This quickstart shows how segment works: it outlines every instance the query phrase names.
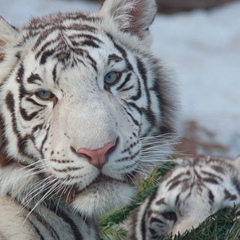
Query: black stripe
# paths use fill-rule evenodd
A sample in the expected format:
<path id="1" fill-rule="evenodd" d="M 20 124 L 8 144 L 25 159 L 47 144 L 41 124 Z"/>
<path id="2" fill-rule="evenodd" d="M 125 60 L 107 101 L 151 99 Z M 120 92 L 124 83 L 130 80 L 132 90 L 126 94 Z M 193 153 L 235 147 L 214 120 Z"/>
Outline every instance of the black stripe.
<path id="1" fill-rule="evenodd" d="M 224 174 L 225 172 L 225 170 L 222 166 L 218 166 L 214 165 L 210 167 L 213 169 L 218 173 L 220 173 Z"/>
<path id="2" fill-rule="evenodd" d="M 151 108 L 147 109 L 142 108 L 141 111 L 142 109 L 142 114 L 144 114 L 147 120 L 150 124 L 150 130 L 149 128 L 148 132 L 155 127 L 156 127 L 157 123 L 156 124 L 156 120 L 157 122 L 155 114 L 152 110 Z"/>
<path id="3" fill-rule="evenodd" d="M 58 233 L 45 219 L 46 218 L 44 218 L 39 214 L 35 211 L 33 211 L 32 210 L 31 215 L 35 216 L 38 221 L 44 226 L 44 228 L 48 230 L 53 238 L 57 240 L 61 239 L 60 238 L 59 234 Z M 30 209 L 29 211 L 31 211 Z"/>
<path id="4" fill-rule="evenodd" d="M 175 202 L 175 206 L 178 206 L 179 201 L 181 193 L 182 192 L 178 193 L 178 195 L 176 197 Z"/>
<path id="5" fill-rule="evenodd" d="M 126 62 L 128 70 L 133 71 L 133 68 L 128 59 L 127 53 L 124 48 L 123 48 L 114 41 L 112 36 L 110 34 L 106 33 L 106 34 L 111 42 L 112 42 L 115 48 L 121 53 L 123 57 Z"/>
<path id="6" fill-rule="evenodd" d="M 41 82 L 42 80 L 38 74 L 31 73 L 31 75 L 27 78 L 27 82 L 30 83 L 35 83 L 40 80 Z"/>
<path id="7" fill-rule="evenodd" d="M 18 83 L 22 83 L 22 82 L 24 75 L 24 67 L 22 63 L 21 63 L 16 76 L 16 80 Z"/>
<path id="8" fill-rule="evenodd" d="M 111 62 L 112 61 L 116 62 L 114 63 L 118 62 L 123 61 L 123 59 L 117 55 L 115 54 L 110 54 L 108 57 L 108 66 Z"/>
<path id="9" fill-rule="evenodd" d="M 56 63 L 52 71 L 52 73 L 53 80 L 56 84 L 57 78 L 57 65 Z"/>
<path id="10" fill-rule="evenodd" d="M 73 23 L 72 25 L 68 26 L 67 31 L 85 31 L 93 33 L 94 33 L 98 30 L 94 27 L 89 25 L 84 24 L 84 25 L 77 23 Z"/>
<path id="11" fill-rule="evenodd" d="M 137 108 L 138 109 L 139 109 L 138 106 L 135 105 L 137 104 L 129 102 L 126 100 L 122 98 L 121 99 L 125 104 L 126 106 L 123 105 L 123 108 L 127 111 L 126 107 L 127 108 L 129 108 L 129 105 L 132 104 L 134 108 L 134 104 Z"/>
<path id="12" fill-rule="evenodd" d="M 124 101 L 127 105 L 127 106 L 135 109 L 139 114 L 140 115 L 142 115 L 142 111 L 143 109 L 138 107 L 134 102 L 130 102 Z"/>
<path id="13" fill-rule="evenodd" d="M 128 73 L 123 83 L 119 86 L 118 86 L 116 90 L 118 91 L 122 89 L 120 88 L 123 88 L 125 84 L 129 81 L 132 75 L 132 73 Z"/>
<path id="14" fill-rule="evenodd" d="M 95 60 L 91 57 L 88 51 L 81 48 L 71 48 L 72 51 L 78 55 L 79 55 L 85 60 L 82 60 L 78 58 L 78 62 L 80 62 L 85 66 L 86 66 L 85 62 L 87 57 L 90 62 L 90 64 L 96 72 L 97 74 L 97 64 Z M 69 61 L 68 61 L 70 57 L 70 51 L 65 51 L 61 50 L 63 51 L 58 52 L 53 56 L 57 58 L 57 59 L 65 64 L 69 64 Z M 72 59 L 73 61 L 76 59 Z"/>
<path id="15" fill-rule="evenodd" d="M 213 193 L 209 188 L 208 190 L 208 194 L 209 204 L 213 205 L 211 204 L 214 203 L 215 198 Z"/>
<path id="16" fill-rule="evenodd" d="M 171 183 L 168 189 L 168 191 L 169 191 L 179 186 L 180 184 L 181 186 L 183 182 L 181 180 L 179 181 L 175 181 Z"/>
<path id="17" fill-rule="evenodd" d="M 27 222 L 28 220 L 28 222 L 35 231 L 36 232 L 38 237 L 40 237 L 41 240 L 45 240 L 44 239 L 36 225 L 28 218 Z"/>
<path id="18" fill-rule="evenodd" d="M 46 142 L 46 141 L 48 138 L 50 126 L 46 129 L 45 134 L 46 132 L 46 134 L 42 142 L 40 149 L 40 153 L 43 159 L 43 149 L 44 145 Z"/>
<path id="19" fill-rule="evenodd" d="M 143 63 L 142 62 L 139 58 L 137 58 L 137 62 L 138 70 L 143 80 L 144 86 L 146 91 L 147 103 L 147 110 L 145 110 L 145 115 L 146 113 L 147 118 L 150 122 L 150 123 L 155 125 L 156 123 L 156 119 L 155 115 L 152 111 L 151 106 L 151 99 L 150 92 L 148 88 L 147 81 L 147 73 Z M 155 91 L 158 89 L 156 88 L 153 90 Z"/>
<path id="20" fill-rule="evenodd" d="M 138 86 L 137 89 L 137 94 L 135 96 L 131 96 L 130 99 L 134 101 L 136 101 L 142 97 L 141 85 L 139 79 L 137 79 Z"/>
<path id="21" fill-rule="evenodd" d="M 35 51 L 39 46 L 40 45 L 42 44 L 45 39 L 47 39 L 47 37 L 55 31 L 59 30 L 59 27 L 53 26 L 50 27 L 52 28 L 48 28 L 45 30 L 41 29 L 41 31 L 37 40 L 34 46 L 33 47 L 33 51 Z M 52 42 L 52 41 L 56 41 L 56 39 L 54 40 L 46 42 L 47 45 L 46 46 L 50 45 L 49 44 L 47 44 Z M 46 48 L 40 48 L 42 49 L 39 51 L 41 51 Z M 44 28 L 48 27 L 46 26 L 46 25 L 42 27 Z M 44 45 L 42 46 L 44 47 Z"/>
<path id="22" fill-rule="evenodd" d="M 145 92 L 147 100 L 147 105 L 145 109 L 142 109 L 142 111 L 145 115 L 146 119 L 149 121 L 150 125 L 149 129 L 146 131 L 146 135 L 148 135 L 148 133 L 152 131 L 153 128 L 157 126 L 158 119 L 157 121 L 156 116 L 156 114 L 152 111 L 151 106 L 151 100 L 150 89 L 148 88 L 147 81 L 147 72 L 145 67 L 144 66 L 143 62 L 138 58 L 136 58 L 137 64 L 137 68 L 140 74 L 143 81 Z M 158 89 L 156 88 L 152 91 L 156 91 Z M 159 134 L 159 133 L 160 132 L 156 133 Z M 160 105 L 160 102 L 159 103 Z"/>
<path id="23" fill-rule="evenodd" d="M 216 185 L 219 185 L 219 183 L 217 179 L 209 177 L 205 177 L 201 179 L 204 180 L 202 181 Z"/>
<path id="24" fill-rule="evenodd" d="M 136 126 L 140 126 L 140 124 L 127 110 L 126 112 L 129 117 L 130 115 L 130 117 Z"/>
<path id="25" fill-rule="evenodd" d="M 210 172 L 203 170 L 200 171 L 205 175 L 207 175 L 211 178 L 214 178 L 219 180 L 222 181 L 223 181 L 223 178 L 216 174 L 214 174 Z"/>
<path id="26" fill-rule="evenodd" d="M 27 121 L 31 121 L 32 119 L 38 115 L 39 111 L 36 111 L 28 115 L 26 111 L 26 110 L 21 107 L 20 108 L 20 113 L 23 119 Z"/>
<path id="27" fill-rule="evenodd" d="M 3 153 L 5 151 L 5 147 L 8 145 L 8 141 L 5 136 L 5 130 L 4 132 L 5 126 L 3 118 L 3 116 L 4 115 L 0 114 L 0 134 L 1 138 L 0 143 L 0 153 Z"/>
<path id="28" fill-rule="evenodd" d="M 32 135 L 33 135 L 35 131 L 41 130 L 43 127 L 44 123 L 40 124 L 36 126 L 32 129 Z"/>
<path id="29" fill-rule="evenodd" d="M 6 97 L 5 99 L 5 103 L 10 112 L 13 113 L 14 109 L 14 101 L 12 93 L 9 92 Z"/>
<path id="30" fill-rule="evenodd" d="M 142 217 L 141 222 L 141 229 L 140 227 L 142 238 L 143 236 L 143 240 L 146 240 L 146 226 L 145 224 L 149 221 L 146 219 L 148 214 L 147 213 L 149 210 L 149 208 L 152 203 L 152 202 L 155 198 L 157 193 L 157 188 L 150 198 L 148 202 Z"/>
<path id="31" fill-rule="evenodd" d="M 176 131 L 173 127 L 173 125 L 170 120 L 170 122 L 168 121 L 169 117 L 174 117 L 175 119 L 175 115 L 174 113 L 176 109 L 176 103 L 172 102 L 171 97 L 169 100 L 169 96 L 166 94 L 170 92 L 170 87 L 167 81 L 165 78 L 164 74 L 162 74 L 162 67 L 155 62 L 153 61 L 152 66 L 153 64 L 153 72 L 156 73 L 154 77 L 154 82 L 153 87 L 148 90 L 155 93 L 156 100 L 157 98 L 159 112 L 161 113 L 162 117 L 162 122 L 160 126 L 159 125 L 161 134 L 170 133 L 175 133 Z M 170 113 L 169 109 L 173 110 Z"/>
<path id="32" fill-rule="evenodd" d="M 32 104 L 36 105 L 40 107 L 44 107 L 45 109 L 46 105 L 40 104 L 34 100 L 30 98 L 26 98 L 27 101 L 32 103 Z"/>
<path id="33" fill-rule="evenodd" d="M 75 39 L 79 39 L 84 38 L 90 39 L 101 44 L 102 43 L 103 43 L 101 40 L 94 36 L 89 34 L 79 33 L 77 34 L 72 34 L 72 35 L 68 37 L 72 42 L 73 40 L 77 42 Z"/>
<path id="34" fill-rule="evenodd" d="M 128 91 L 134 88 L 134 86 L 132 85 L 127 88 L 121 89 L 121 93 L 122 92 Z"/>
<path id="35" fill-rule="evenodd" d="M 46 48 L 54 43 L 55 43 L 60 40 L 58 39 L 60 38 L 55 38 L 57 39 L 54 39 L 45 43 L 41 48 L 35 55 L 35 59 L 38 59 L 42 52 L 44 52 Z"/>
<path id="36" fill-rule="evenodd" d="M 71 229 L 75 239 L 78 240 L 83 240 L 83 237 L 80 231 L 80 230 L 75 223 L 70 217 L 69 215 L 62 210 L 58 209 L 58 211 L 56 211 L 56 209 L 51 205 L 50 204 L 49 209 L 56 214 L 61 218 L 62 218 L 64 222 L 65 222 L 69 225 Z"/>
<path id="37" fill-rule="evenodd" d="M 136 58 L 137 62 L 137 68 L 139 72 L 139 74 L 140 74 L 143 81 L 145 90 L 146 90 L 147 104 L 147 108 L 150 108 L 151 104 L 150 94 L 149 91 L 147 83 L 147 73 L 143 63 L 139 58 Z"/>
<path id="38" fill-rule="evenodd" d="M 240 182 L 239 178 L 235 176 L 236 177 L 234 177 L 231 179 L 232 183 L 239 195 L 240 195 Z"/>
<path id="39" fill-rule="evenodd" d="M 11 92 L 9 92 L 6 97 L 5 100 L 6 105 L 8 109 L 11 114 L 11 116 L 12 128 L 14 132 L 18 137 L 18 133 L 16 119 L 14 112 L 15 105 L 14 106 L 14 102 L 15 104 L 13 95 Z"/>
<path id="40" fill-rule="evenodd" d="M 61 14 L 56 16 L 56 20 L 59 20 L 58 17 L 58 16 L 62 17 L 60 19 L 61 20 L 63 21 L 64 19 L 71 20 L 79 20 L 79 19 L 89 22 L 93 22 L 99 20 L 99 18 L 97 17 L 91 17 L 78 12 L 79 13 L 73 13 Z M 81 26 L 79 27 L 85 26 L 85 24 L 83 25 L 77 24 Z"/>
<path id="41" fill-rule="evenodd" d="M 100 48 L 100 46 L 94 41 L 90 39 L 86 40 L 80 42 L 77 42 L 73 41 L 73 43 L 72 41 L 73 45 L 77 45 L 78 47 L 78 45 L 91 47 L 94 48 Z"/>
<path id="42" fill-rule="evenodd" d="M 40 64 L 45 64 L 47 60 L 48 57 L 49 59 L 49 57 L 54 55 L 55 51 L 55 49 L 50 49 L 52 50 L 47 50 L 44 52 L 43 53 L 40 59 Z"/>
<path id="43" fill-rule="evenodd" d="M 153 219 L 152 217 L 150 223 L 155 222 L 157 222 L 162 224 L 165 223 L 161 220 L 153 217 Z M 163 217 L 164 217 L 164 216 L 163 215 Z"/>
<path id="44" fill-rule="evenodd" d="M 25 79 L 23 79 L 24 75 L 24 68 L 23 64 L 20 64 L 20 66 L 17 73 L 16 80 L 19 84 L 19 101 L 20 103 L 20 99 L 24 97 L 27 94 L 29 94 L 27 90 L 26 90 L 24 86 L 25 86 L 25 84 L 23 80 Z M 38 77 L 37 73 L 36 75 L 33 75 L 33 76 L 38 78 Z M 31 77 L 30 80 L 31 82 Z M 28 82 L 28 79 L 27 80 Z"/>
<path id="45" fill-rule="evenodd" d="M 17 123 L 16 116 L 14 110 L 15 107 L 14 102 L 13 94 L 10 92 L 9 92 L 6 97 L 5 102 L 9 111 L 11 114 L 11 119 L 12 129 L 16 136 L 18 142 L 17 144 L 19 153 L 23 155 L 24 156 L 31 158 L 29 159 L 34 159 L 34 156 L 33 156 L 25 151 L 25 147 L 28 139 L 29 139 L 29 135 L 26 135 L 26 136 L 22 138 L 17 128 Z"/>
<path id="46" fill-rule="evenodd" d="M 233 194 L 232 194 L 226 189 L 224 189 L 224 193 L 225 195 L 224 200 L 231 200 L 232 201 L 237 200 L 237 195 Z"/>
<path id="47" fill-rule="evenodd" d="M 97 74 L 98 70 L 97 72 L 97 66 L 96 68 L 97 64 L 96 61 L 91 57 L 87 51 L 84 51 L 86 55 L 87 58 L 91 61 L 91 65 Z"/>
<path id="48" fill-rule="evenodd" d="M 168 180 L 166 186 L 168 186 L 174 184 L 175 184 L 176 180 L 177 181 L 181 182 L 182 180 L 179 181 L 179 180 L 182 176 L 186 176 L 187 173 L 188 175 L 188 171 L 184 173 L 180 173 L 173 178 L 170 178 L 169 182 Z"/>

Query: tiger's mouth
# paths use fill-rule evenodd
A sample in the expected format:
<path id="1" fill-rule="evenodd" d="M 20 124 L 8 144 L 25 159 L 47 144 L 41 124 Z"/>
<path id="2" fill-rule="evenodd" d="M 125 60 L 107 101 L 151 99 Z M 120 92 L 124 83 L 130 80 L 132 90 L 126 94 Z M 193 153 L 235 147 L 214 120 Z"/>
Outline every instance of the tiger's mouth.
<path id="1" fill-rule="evenodd" d="M 101 173 L 87 186 L 87 188 L 92 185 L 98 183 L 102 183 L 106 182 L 117 181 L 117 180 L 109 176 L 105 175 Z"/>
<path id="2" fill-rule="evenodd" d="M 135 186 L 135 184 L 132 177 L 129 177 L 126 175 L 123 180 L 121 180 L 108 176 L 104 174 L 100 173 L 87 187 L 80 191 L 81 192 L 88 189 L 89 188 L 91 188 L 91 186 L 100 184 L 115 182 L 118 182 L 126 184 L 133 186 Z"/>
<path id="3" fill-rule="evenodd" d="M 102 186 L 106 184 L 109 184 L 120 183 L 128 185 L 135 188 L 136 184 L 134 181 L 134 177 L 130 176 L 132 177 L 125 176 L 124 180 L 115 179 L 115 178 L 100 173 L 91 183 L 84 188 L 80 190 L 79 190 L 78 186 L 75 186 L 70 189 L 70 192 L 67 191 L 66 190 L 64 195 L 67 195 L 67 199 L 66 199 L 69 205 L 77 196 L 78 196 L 87 191 L 93 188 L 96 188 L 101 185 Z"/>

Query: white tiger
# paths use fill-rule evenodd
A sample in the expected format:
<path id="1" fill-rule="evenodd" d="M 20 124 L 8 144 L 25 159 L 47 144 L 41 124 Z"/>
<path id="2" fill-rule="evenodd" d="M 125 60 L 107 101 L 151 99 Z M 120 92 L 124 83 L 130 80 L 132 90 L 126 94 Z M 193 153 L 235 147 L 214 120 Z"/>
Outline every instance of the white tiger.
<path id="1" fill-rule="evenodd" d="M 146 240 L 163 239 L 170 234 L 182 234 L 187 230 L 195 228 L 209 216 L 213 214 L 222 208 L 230 208 L 237 207 L 236 218 L 240 217 L 240 157 L 234 162 L 230 160 L 207 156 L 199 156 L 195 157 L 188 157 L 181 159 L 176 159 L 177 166 L 165 176 L 157 189 L 153 195 L 146 199 L 144 203 L 132 213 L 129 221 L 127 227 L 129 231 L 128 240 Z"/>
<path id="2" fill-rule="evenodd" d="M 99 239 L 95 220 L 102 214 L 111 209 L 116 209 L 129 202 L 134 193 L 139 177 L 146 173 L 171 151 L 171 141 L 168 141 L 168 136 L 177 134 L 178 122 L 178 100 L 174 82 L 167 78 L 159 62 L 150 52 L 150 40 L 148 29 L 156 15 L 156 5 L 154 0 L 106 0 L 99 12 L 87 15 L 82 13 L 60 13 L 33 19 L 27 25 L 20 28 L 13 27 L 1 17 L 0 22 L 0 127 L 1 134 L 0 143 L 0 239 L 8 240 L 47 239 Z M 160 153 L 155 163 L 144 157 L 145 146 L 142 139 L 154 139 L 155 149 Z M 152 147 L 147 152 L 151 152 Z"/>

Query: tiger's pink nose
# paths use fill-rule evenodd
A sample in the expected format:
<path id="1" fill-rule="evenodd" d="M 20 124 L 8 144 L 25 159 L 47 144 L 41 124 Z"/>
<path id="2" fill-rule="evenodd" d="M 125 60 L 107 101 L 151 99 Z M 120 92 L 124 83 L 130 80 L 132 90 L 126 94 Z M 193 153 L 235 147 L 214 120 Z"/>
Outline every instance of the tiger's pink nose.
<path id="1" fill-rule="evenodd" d="M 106 163 L 108 160 L 108 155 L 111 149 L 112 151 L 116 144 L 117 143 L 112 143 L 112 142 L 107 144 L 101 148 L 92 150 L 90 149 L 82 148 L 77 151 L 77 153 L 81 155 L 82 154 L 86 156 L 91 164 L 97 168 L 101 169 Z"/>

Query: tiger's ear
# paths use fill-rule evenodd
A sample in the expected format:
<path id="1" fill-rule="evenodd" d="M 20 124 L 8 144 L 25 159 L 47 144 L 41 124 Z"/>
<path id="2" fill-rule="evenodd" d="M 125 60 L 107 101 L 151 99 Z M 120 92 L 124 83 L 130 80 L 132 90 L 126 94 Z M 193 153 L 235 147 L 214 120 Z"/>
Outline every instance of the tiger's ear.
<path id="1" fill-rule="evenodd" d="M 240 173 L 240 156 L 238 157 L 236 157 L 238 158 L 234 160 L 234 164 L 235 166 L 238 170 Z"/>
<path id="2" fill-rule="evenodd" d="M 156 6 L 155 0 L 106 0 L 103 5 L 100 11 L 100 16 L 107 18 L 111 21 L 115 21 L 117 24 L 120 30 L 124 32 L 128 32 L 139 37 L 139 38 L 144 39 L 148 35 L 148 31 L 149 27 L 152 23 L 155 17 L 157 9 L 157 4 Z"/>
<path id="3" fill-rule="evenodd" d="M 0 18 L 0 62 L 3 61 L 6 51 L 6 50 L 9 45 L 11 46 L 15 42 L 18 35 L 18 31 L 8 23 L 1 17 Z"/>

